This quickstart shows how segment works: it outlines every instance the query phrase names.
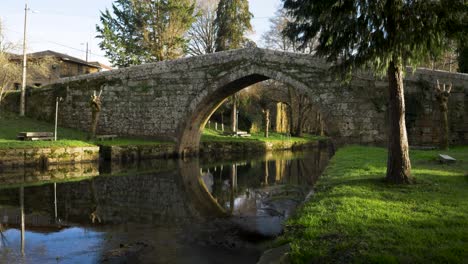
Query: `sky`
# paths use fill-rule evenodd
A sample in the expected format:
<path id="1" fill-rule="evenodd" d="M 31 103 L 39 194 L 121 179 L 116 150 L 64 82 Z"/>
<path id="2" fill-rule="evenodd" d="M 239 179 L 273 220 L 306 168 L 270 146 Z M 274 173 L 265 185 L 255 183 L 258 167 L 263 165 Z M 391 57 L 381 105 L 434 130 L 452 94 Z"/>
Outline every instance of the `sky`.
<path id="1" fill-rule="evenodd" d="M 86 43 L 88 43 L 90 52 L 89 57 L 89 61 L 99 61 L 108 65 L 108 59 L 104 57 L 105 52 L 98 47 L 99 39 L 94 38 L 97 34 L 95 28 L 99 21 L 100 11 L 110 8 L 113 0 L 27 0 L 29 9 L 27 17 L 27 45 L 28 53 L 46 50 L 51 50 L 77 57 L 85 60 L 86 52 Z M 26 0 L 0 0 L 0 16 L 4 29 L 4 34 L 7 40 L 17 43 L 22 47 L 24 20 L 24 8 Z M 250 10 L 254 17 L 251 22 L 253 27 L 253 32 L 249 34 L 249 37 L 259 44 L 261 35 L 269 29 L 269 18 L 273 16 L 276 10 L 280 5 L 281 0 L 249 0 L 249 4 Z M 21 49 L 16 53 L 22 53 Z"/>

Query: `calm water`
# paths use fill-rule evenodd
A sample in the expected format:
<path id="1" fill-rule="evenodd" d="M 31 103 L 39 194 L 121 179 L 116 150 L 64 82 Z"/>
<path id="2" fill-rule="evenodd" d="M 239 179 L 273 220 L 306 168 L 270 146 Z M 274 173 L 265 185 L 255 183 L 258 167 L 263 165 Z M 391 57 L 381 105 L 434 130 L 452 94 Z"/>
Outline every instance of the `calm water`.
<path id="1" fill-rule="evenodd" d="M 327 163 L 331 153 L 329 148 L 298 153 L 282 152 L 253 157 L 233 158 L 207 157 L 189 160 L 156 160 L 141 162 L 137 164 L 89 164 L 70 166 L 49 167 L 47 171 L 24 170 L 0 171 L 0 221 L 2 230 L 0 242 L 0 263 L 256 263 L 264 248 L 264 241 L 281 233 L 281 223 L 305 197 Z M 21 232 L 21 215 L 24 215 L 25 231 Z"/>

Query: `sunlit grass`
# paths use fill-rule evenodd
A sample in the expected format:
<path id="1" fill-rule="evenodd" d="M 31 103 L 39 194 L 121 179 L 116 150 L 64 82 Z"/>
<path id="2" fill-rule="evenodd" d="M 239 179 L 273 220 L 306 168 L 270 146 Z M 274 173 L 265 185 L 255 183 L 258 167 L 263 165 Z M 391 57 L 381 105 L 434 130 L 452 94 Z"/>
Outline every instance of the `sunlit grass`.
<path id="1" fill-rule="evenodd" d="M 427 263 L 431 262 L 448 263 L 462 263 L 468 261 L 468 147 L 459 147 L 446 152 L 458 160 L 456 164 L 446 165 L 440 164 L 437 160 L 438 151 L 410 151 L 413 167 L 412 173 L 416 179 L 416 184 L 407 186 L 389 185 L 384 182 L 386 159 L 386 149 L 354 146 L 340 149 L 330 163 L 316 187 L 316 195 L 300 209 L 296 217 L 289 220 L 286 227 L 286 233 L 278 242 L 291 242 L 292 251 L 291 258 L 293 263 L 351 263 L 355 262 L 362 263 Z"/>
<path id="2" fill-rule="evenodd" d="M 202 138 L 201 137 L 202 142 L 247 142 L 251 141 L 270 142 L 290 142 L 295 143 L 315 141 L 327 138 L 325 137 L 306 134 L 302 137 L 292 137 L 282 133 L 270 132 L 268 138 L 265 137 L 263 132 L 261 133 L 255 133 L 248 137 L 235 137 L 223 134 L 223 131 L 211 129 L 206 127 L 203 131 Z"/>
<path id="3" fill-rule="evenodd" d="M 58 127 L 58 141 L 19 141 L 16 137 L 19 132 L 54 132 L 54 125 L 50 123 L 40 121 L 25 117 L 20 117 L 13 113 L 1 111 L 0 120 L 0 149 L 38 148 L 55 147 L 78 147 L 102 145 L 107 146 L 125 146 L 130 145 L 134 146 L 147 145 L 173 144 L 174 143 L 160 141 L 151 139 L 147 139 L 119 137 L 113 140 L 99 141 L 87 140 L 87 133 L 85 132 L 73 129 Z"/>

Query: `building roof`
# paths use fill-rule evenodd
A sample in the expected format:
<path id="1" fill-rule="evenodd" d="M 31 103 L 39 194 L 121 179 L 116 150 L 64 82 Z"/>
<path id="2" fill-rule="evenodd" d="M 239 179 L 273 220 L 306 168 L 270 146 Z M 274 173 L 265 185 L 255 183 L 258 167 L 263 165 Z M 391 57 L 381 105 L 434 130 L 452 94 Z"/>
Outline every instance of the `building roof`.
<path id="1" fill-rule="evenodd" d="M 63 61 L 68 61 L 87 66 L 100 69 L 101 67 L 102 66 L 93 63 L 87 62 L 78 58 L 65 54 L 49 50 L 45 50 L 45 51 L 36 52 L 27 54 L 28 58 L 37 58 L 46 57 L 48 56 L 58 58 L 62 60 Z M 18 55 L 16 54 L 14 55 L 15 59 L 20 59 L 22 55 Z"/>
<path id="2" fill-rule="evenodd" d="M 105 64 L 101 63 L 97 61 L 92 61 L 94 62 L 90 62 L 88 63 L 93 64 L 100 67 L 103 70 L 112 70 L 115 68 L 112 68 L 112 67 Z"/>

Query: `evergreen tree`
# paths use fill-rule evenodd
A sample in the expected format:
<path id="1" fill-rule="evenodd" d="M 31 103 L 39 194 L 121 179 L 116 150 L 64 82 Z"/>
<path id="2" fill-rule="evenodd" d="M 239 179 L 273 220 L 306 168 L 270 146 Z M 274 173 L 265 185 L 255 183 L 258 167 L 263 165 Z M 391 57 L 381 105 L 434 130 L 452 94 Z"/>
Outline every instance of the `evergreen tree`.
<path id="1" fill-rule="evenodd" d="M 468 44 L 463 43 L 463 44 L 460 43 L 457 51 L 458 53 L 458 71 L 462 73 L 468 73 Z"/>
<path id="2" fill-rule="evenodd" d="M 220 51 L 241 48 L 247 41 L 244 35 L 248 31 L 252 29 L 250 21 L 253 16 L 249 11 L 249 7 L 248 0 L 220 0 L 217 10 L 217 16 L 215 20 L 215 23 L 217 27 L 216 46 L 216 51 Z"/>
<path id="3" fill-rule="evenodd" d="M 331 61 L 338 62 L 337 69 L 349 72 L 356 68 L 369 68 L 381 74 L 386 73 L 389 83 L 388 89 L 389 95 L 389 133 L 387 171 L 386 179 L 391 182 L 398 183 L 411 183 L 411 168 L 408 151 L 408 144 L 405 123 L 405 108 L 403 84 L 403 74 L 406 65 L 415 65 L 431 56 L 435 57 L 443 53 L 448 39 L 454 39 L 468 32 L 467 13 L 468 3 L 463 0 L 414 1 L 389 0 L 283 0 L 285 9 L 294 20 L 289 23 L 285 31 L 288 36 L 306 43 L 315 37 L 319 35 L 319 43 L 317 49 L 317 54 L 325 57 Z"/>
<path id="4" fill-rule="evenodd" d="M 98 37 L 102 39 L 99 45 L 105 51 L 107 56 L 113 65 L 123 67 L 164 60 L 177 58 L 183 55 L 187 42 L 183 37 L 195 19 L 195 14 L 194 10 L 195 6 L 194 0 L 116 0 L 112 7 L 112 12 L 107 9 L 105 12 L 101 12 L 101 25 L 97 25 Z"/>

